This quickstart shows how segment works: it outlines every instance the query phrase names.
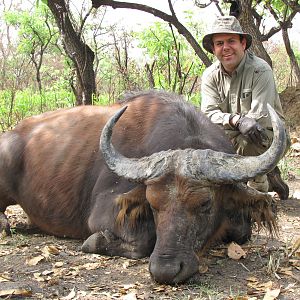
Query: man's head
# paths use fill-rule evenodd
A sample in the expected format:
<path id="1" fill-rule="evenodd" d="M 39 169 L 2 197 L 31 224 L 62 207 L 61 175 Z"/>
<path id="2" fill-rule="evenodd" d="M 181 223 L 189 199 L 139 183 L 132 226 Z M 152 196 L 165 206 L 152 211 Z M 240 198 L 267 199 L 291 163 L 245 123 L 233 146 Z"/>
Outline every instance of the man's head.
<path id="1" fill-rule="evenodd" d="M 203 41 L 203 46 L 206 50 L 215 55 L 222 64 L 226 71 L 230 73 L 236 69 L 242 59 L 244 55 L 245 50 L 251 46 L 252 40 L 251 35 L 243 32 L 239 22 L 235 17 L 231 16 L 227 16 L 225 17 L 219 17 L 214 23 L 210 32 L 204 36 Z"/>

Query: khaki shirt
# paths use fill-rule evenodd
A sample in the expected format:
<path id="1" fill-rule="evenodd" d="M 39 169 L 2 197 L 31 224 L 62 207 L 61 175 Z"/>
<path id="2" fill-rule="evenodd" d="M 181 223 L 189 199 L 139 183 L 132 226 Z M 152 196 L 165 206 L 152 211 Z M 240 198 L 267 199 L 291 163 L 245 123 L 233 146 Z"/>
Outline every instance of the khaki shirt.
<path id="1" fill-rule="evenodd" d="M 229 118 L 235 114 L 245 115 L 255 119 L 264 127 L 268 129 L 272 129 L 270 117 L 268 113 L 267 102 L 274 108 L 282 120 L 284 120 L 282 108 L 275 84 L 272 69 L 265 61 L 246 51 L 242 60 L 235 72 L 230 76 L 224 70 L 220 62 L 217 61 L 205 70 L 202 77 L 202 94 L 201 109 L 213 122 L 224 126 L 224 129 L 233 129 L 229 124 Z"/>

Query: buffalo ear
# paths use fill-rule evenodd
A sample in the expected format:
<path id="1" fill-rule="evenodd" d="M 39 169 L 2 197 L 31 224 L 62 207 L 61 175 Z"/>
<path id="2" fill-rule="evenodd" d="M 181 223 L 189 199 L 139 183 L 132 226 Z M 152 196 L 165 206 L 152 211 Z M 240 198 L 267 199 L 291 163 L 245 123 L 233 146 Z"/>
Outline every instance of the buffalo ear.
<path id="1" fill-rule="evenodd" d="M 257 224 L 258 230 L 262 228 L 266 228 L 271 235 L 272 236 L 278 236 L 279 228 L 278 229 L 277 210 L 277 205 L 276 200 L 271 197 L 270 195 L 265 195 L 270 197 L 264 201 L 257 201 L 251 205 L 250 210 L 250 215 L 252 220 Z"/>
<path id="2" fill-rule="evenodd" d="M 272 196 L 266 193 L 262 193 L 250 187 L 243 183 L 239 183 L 234 185 L 234 189 L 231 195 L 230 199 L 231 205 L 236 209 L 241 209 L 246 210 L 251 218 L 252 223 L 256 223 L 259 229 L 266 228 L 272 236 L 278 236 L 278 226 L 277 222 L 276 209 L 277 205 L 276 200 L 272 198 Z"/>
<path id="3" fill-rule="evenodd" d="M 117 206 L 118 206 L 119 210 L 118 214 L 116 218 L 116 224 L 119 228 L 124 226 L 125 222 L 127 222 L 129 226 L 133 228 L 137 226 L 139 220 L 140 220 L 144 217 L 148 217 L 149 213 L 151 213 L 151 208 L 150 210 L 149 204 L 146 198 L 146 185 L 138 185 L 138 186 L 127 192 L 119 195 L 115 200 Z"/>

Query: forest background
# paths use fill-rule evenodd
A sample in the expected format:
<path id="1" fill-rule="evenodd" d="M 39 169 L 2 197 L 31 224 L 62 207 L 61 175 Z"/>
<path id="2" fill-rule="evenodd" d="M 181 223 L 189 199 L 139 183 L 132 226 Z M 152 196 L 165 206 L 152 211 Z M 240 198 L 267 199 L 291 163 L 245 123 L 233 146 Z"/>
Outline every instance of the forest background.
<path id="1" fill-rule="evenodd" d="M 1 6 L 0 55 L 0 122 L 2 131 L 6 131 L 27 116 L 63 107 L 70 107 L 83 104 L 105 104 L 112 103 L 122 96 L 125 92 L 152 88 L 169 90 L 185 95 L 188 100 L 199 106 L 201 99 L 200 95 L 201 73 L 213 62 L 213 56 L 202 49 L 201 44 L 202 37 L 217 15 L 237 15 L 244 30 L 253 34 L 253 44 L 251 51 L 263 58 L 272 66 L 279 92 L 290 86 L 297 86 L 300 81 L 300 68 L 299 27 L 294 26 L 299 18 L 300 5 L 298 1 L 278 0 L 274 1 L 264 0 L 219 1 L 215 0 L 177 0 L 151 1 L 152 6 L 148 6 L 148 1 L 135 1 L 123 2 L 110 0 L 76 1 L 69 0 L 25 1 L 2 0 Z"/>

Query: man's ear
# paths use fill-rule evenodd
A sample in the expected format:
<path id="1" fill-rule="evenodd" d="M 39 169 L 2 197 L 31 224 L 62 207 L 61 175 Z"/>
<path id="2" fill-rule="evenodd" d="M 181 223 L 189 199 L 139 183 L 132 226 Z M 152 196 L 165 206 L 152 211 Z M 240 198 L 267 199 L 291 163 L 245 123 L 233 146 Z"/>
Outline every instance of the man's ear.
<path id="1" fill-rule="evenodd" d="M 215 55 L 215 52 L 213 42 L 211 45 L 211 49 L 214 55 Z"/>
<path id="2" fill-rule="evenodd" d="M 246 46 L 247 42 L 245 37 L 243 37 L 242 40 L 242 45 L 244 50 L 246 50 Z"/>

